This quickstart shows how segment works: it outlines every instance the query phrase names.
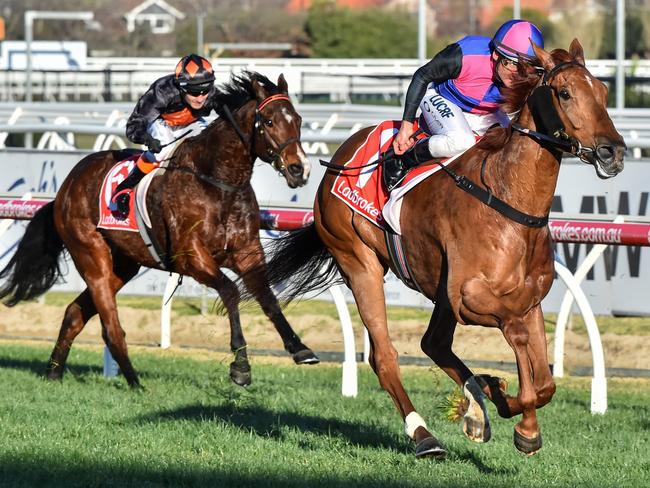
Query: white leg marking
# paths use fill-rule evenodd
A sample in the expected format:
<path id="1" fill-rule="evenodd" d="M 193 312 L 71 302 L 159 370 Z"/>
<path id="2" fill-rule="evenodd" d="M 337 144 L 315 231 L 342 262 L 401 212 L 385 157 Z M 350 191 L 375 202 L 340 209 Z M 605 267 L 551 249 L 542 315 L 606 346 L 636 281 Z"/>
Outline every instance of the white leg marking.
<path id="1" fill-rule="evenodd" d="M 422 417 L 415 411 L 413 411 L 406 416 L 405 421 L 405 432 L 409 438 L 414 439 L 415 430 L 419 427 L 423 427 L 427 429 L 426 423 Z"/>

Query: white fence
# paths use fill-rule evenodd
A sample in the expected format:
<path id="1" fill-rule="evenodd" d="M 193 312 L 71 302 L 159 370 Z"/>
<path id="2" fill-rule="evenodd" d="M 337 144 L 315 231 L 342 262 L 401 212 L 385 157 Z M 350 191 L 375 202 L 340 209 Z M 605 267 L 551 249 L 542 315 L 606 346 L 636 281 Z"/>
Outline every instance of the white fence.
<path id="1" fill-rule="evenodd" d="M 360 95 L 377 95 L 392 99 L 403 97 L 410 77 L 419 66 L 418 59 L 321 59 L 277 58 L 216 58 L 212 60 L 218 80 L 227 80 L 230 74 L 239 72 L 244 69 L 257 71 L 275 80 L 281 72 L 287 79 L 291 93 L 298 98 L 314 96 L 326 96 L 329 101 L 350 101 L 352 97 Z M 37 98 L 46 101 L 135 101 L 157 77 L 172 73 L 178 58 L 113 58 L 89 57 L 83 70 L 75 71 L 41 71 L 36 66 L 31 75 L 32 94 Z M 0 101 L 24 100 L 26 88 L 26 76 L 23 70 L 0 70 Z M 589 60 L 586 65 L 596 77 L 610 78 L 615 74 L 616 60 Z M 650 77 L 650 62 L 646 60 L 624 61 L 625 72 L 628 77 Z"/>
<path id="2" fill-rule="evenodd" d="M 45 133 L 47 137 L 37 145 L 42 149 L 71 149 L 78 147 L 76 143 L 78 134 L 90 134 L 96 136 L 92 149 L 97 150 L 113 147 L 122 148 L 129 143 L 124 137 L 124 127 L 133 107 L 134 103 L 77 103 L 71 102 L 55 103 L 37 102 L 29 104 L 0 103 L 0 148 L 5 147 L 9 133 Z M 381 106 L 357 104 L 318 104 L 296 103 L 296 108 L 303 118 L 302 140 L 306 143 L 305 150 L 310 154 L 330 154 L 329 144 L 338 145 L 353 133 L 363 127 L 375 124 L 382 120 L 401 118 L 402 110 L 397 106 Z M 640 158 L 642 154 L 641 149 L 650 148 L 650 109 L 636 109 L 608 110 L 615 125 L 627 143 L 631 157 Z"/>

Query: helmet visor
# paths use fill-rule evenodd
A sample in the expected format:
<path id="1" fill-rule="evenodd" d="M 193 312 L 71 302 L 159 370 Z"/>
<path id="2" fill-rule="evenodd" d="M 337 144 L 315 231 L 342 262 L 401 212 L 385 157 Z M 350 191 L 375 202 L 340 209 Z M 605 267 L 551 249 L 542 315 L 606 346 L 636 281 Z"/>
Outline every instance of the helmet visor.
<path id="1" fill-rule="evenodd" d="M 201 84 L 199 85 L 186 85 L 181 88 L 184 92 L 192 96 L 200 96 L 208 94 L 212 88 L 212 84 Z"/>

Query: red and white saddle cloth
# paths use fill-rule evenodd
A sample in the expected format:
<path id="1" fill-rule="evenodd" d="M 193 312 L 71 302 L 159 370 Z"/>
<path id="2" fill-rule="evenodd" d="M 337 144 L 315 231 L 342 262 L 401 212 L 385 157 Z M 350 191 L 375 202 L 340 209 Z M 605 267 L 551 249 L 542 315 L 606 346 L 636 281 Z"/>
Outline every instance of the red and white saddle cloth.
<path id="1" fill-rule="evenodd" d="M 390 199 L 383 182 L 383 166 L 376 164 L 365 168 L 347 170 L 338 175 L 331 190 L 333 194 L 342 200 L 352 209 L 363 216 L 382 229 L 386 230 L 386 223 L 396 234 L 401 234 L 399 219 L 401 208 L 402 197 L 417 184 L 436 172 L 442 170 L 440 164 L 426 165 L 420 166 L 410 171 L 399 187 L 394 189 L 390 194 Z M 390 148 L 394 139 L 401 125 L 401 121 L 386 120 L 380 123 L 370 132 L 364 142 L 344 165 L 352 167 L 365 165 L 379 159 L 380 155 Z M 460 154 L 446 160 L 441 163 L 446 166 L 451 164 Z M 424 134 L 418 134 L 417 141 L 428 136 Z M 413 129 L 418 129 L 417 120 Z"/>
<path id="2" fill-rule="evenodd" d="M 97 227 L 112 230 L 122 230 L 136 232 L 140 230 L 138 227 L 138 217 L 144 220 L 150 227 L 151 225 L 146 204 L 146 194 L 151 181 L 153 177 L 160 169 L 160 167 L 145 176 L 136 187 L 134 192 L 130 192 L 129 214 L 126 219 L 119 219 L 114 216 L 110 206 L 111 198 L 116 187 L 127 177 L 139 158 L 139 154 L 136 154 L 131 157 L 119 162 L 111 168 L 105 177 L 100 190 L 99 207 L 99 222 Z"/>

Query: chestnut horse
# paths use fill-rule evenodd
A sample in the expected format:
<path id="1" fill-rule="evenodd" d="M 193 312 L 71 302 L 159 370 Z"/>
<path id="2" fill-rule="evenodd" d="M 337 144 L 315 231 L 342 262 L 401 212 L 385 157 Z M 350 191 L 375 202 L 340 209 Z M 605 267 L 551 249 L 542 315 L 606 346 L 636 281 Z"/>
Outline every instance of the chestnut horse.
<path id="1" fill-rule="evenodd" d="M 153 178 L 147 197 L 154 235 L 164 253 L 163 259 L 170 269 L 217 290 L 229 315 L 234 360 L 230 366 L 230 376 L 237 384 L 248 385 L 252 379 L 238 309 L 240 294 L 236 285 L 219 270 L 224 266 L 245 277 L 245 283 L 281 336 L 286 349 L 298 364 L 316 363 L 319 359 L 300 340 L 285 318 L 266 280 L 263 251 L 259 240 L 260 218 L 258 205 L 250 182 L 256 157 L 272 164 L 292 188 L 305 185 L 311 168 L 300 143 L 301 119 L 288 97 L 286 80 L 280 75 L 277 86 L 261 74 L 246 72 L 231 80 L 218 95 L 220 116 L 198 135 L 184 140 L 179 146 L 163 175 Z M 0 290 L 0 295 L 10 305 L 38 296 L 48 290 L 60 276 L 59 257 L 66 249 L 88 287 L 66 308 L 59 336 L 49 361 L 47 378 L 60 380 L 73 341 L 91 317 L 99 313 L 103 338 L 129 385 L 139 387 L 139 380 L 128 356 L 125 335 L 118 318 L 115 294 L 144 266 L 160 269 L 138 233 L 97 229 L 100 186 L 107 172 L 128 154 L 124 151 L 103 151 L 86 156 L 72 169 L 52 202 L 43 207 L 30 222 L 14 256 L 0 274 L 6 281 Z"/>
<path id="2" fill-rule="evenodd" d="M 421 344 L 422 350 L 462 388 L 468 402 L 462 429 L 469 438 L 480 443 L 489 440 L 491 433 L 484 401 L 485 394 L 496 406 L 500 417 L 522 416 L 514 430 L 514 442 L 518 450 L 530 455 L 541 449 L 541 435 L 535 411 L 549 402 L 555 391 L 548 360 L 541 302 L 550 289 L 554 276 L 553 251 L 547 220 L 556 186 L 563 149 L 593 165 L 600 178 L 612 177 L 622 170 L 625 144 L 606 112 L 607 88 L 585 68 L 583 49 L 575 39 L 568 52 L 560 49 L 549 52 L 534 46 L 545 75 L 520 63 L 521 82 L 504 93 L 507 109 L 521 110 L 511 127 L 490 130 L 479 144 L 457 158 L 447 175 L 440 170 L 403 196 L 400 223 L 405 258 L 421 292 L 436 304 Z M 386 316 L 383 278 L 389 268 L 394 269 L 382 230 L 350 208 L 330 191 L 340 169 L 325 174 L 314 203 L 314 223 L 277 242 L 268 266 L 270 283 L 289 281 L 288 300 L 335 280 L 337 269 L 352 291 L 362 320 L 369 333 L 371 344 L 370 363 L 382 387 L 389 393 L 405 423 L 406 433 L 416 442 L 416 456 L 444 457 L 445 449 L 427 428 L 400 381 L 397 351 L 391 343 Z M 518 368 L 519 394 L 509 395 L 499 378 L 475 375 L 451 349 L 456 323 L 498 327 L 513 350 Z M 334 154 L 332 164 L 348 162 L 373 128 L 366 128 L 351 136 Z M 537 112 L 553 109 L 564 127 L 556 137 L 542 132 Z M 526 102 L 538 86 L 545 87 L 548 103 L 528 106 Z"/>

